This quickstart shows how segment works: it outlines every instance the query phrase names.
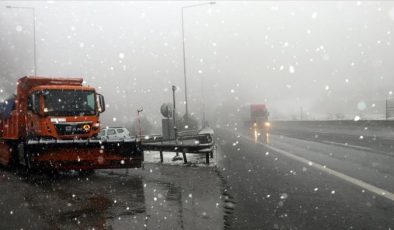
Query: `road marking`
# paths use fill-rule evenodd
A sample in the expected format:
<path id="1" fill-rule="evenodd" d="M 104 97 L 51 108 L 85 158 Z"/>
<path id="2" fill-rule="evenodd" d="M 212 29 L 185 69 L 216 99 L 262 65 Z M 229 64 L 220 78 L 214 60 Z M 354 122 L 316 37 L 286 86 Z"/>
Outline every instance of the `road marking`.
<path id="1" fill-rule="evenodd" d="M 353 145 L 345 143 L 341 143 L 329 141 L 323 141 L 321 142 L 326 143 L 328 144 L 341 146 L 345 147 L 349 147 L 358 149 L 363 150 L 367 150 L 371 151 L 372 149 L 370 148 L 361 146 Z"/>
<path id="2" fill-rule="evenodd" d="M 300 141 L 309 142 L 322 143 L 339 146 L 344 147 L 352 148 L 361 150 L 374 151 L 374 150 L 368 147 L 361 146 L 348 144 L 349 143 L 342 143 L 330 141 L 322 140 L 316 139 L 318 140 L 306 140 L 293 137 L 284 135 L 276 134 L 274 135 L 270 135 L 272 136 L 276 136 L 280 137 L 282 136 L 290 139 L 294 139 Z"/>
<path id="3" fill-rule="evenodd" d="M 286 138 L 291 140 L 295 140 L 299 142 L 303 142 L 309 144 L 313 143 L 318 144 L 323 144 L 338 145 L 336 146 L 351 148 L 363 151 L 366 151 L 372 154 L 380 155 L 384 155 L 388 157 L 394 157 L 394 154 L 392 154 L 376 150 L 371 148 L 353 145 L 346 145 L 343 143 L 334 144 L 338 142 L 323 141 L 319 141 L 309 140 L 300 139 L 283 135 L 279 135 L 275 134 L 276 135 L 269 135 L 274 139 L 279 139 Z"/>
<path id="4" fill-rule="evenodd" d="M 257 144 L 261 145 L 265 147 L 281 154 L 292 159 L 302 163 L 306 164 L 311 167 L 315 167 L 314 168 L 327 173 L 352 184 L 358 186 L 362 188 L 378 195 L 386 198 L 392 201 L 394 201 L 394 194 L 388 191 L 367 183 L 361 180 L 351 177 L 347 175 L 331 169 L 325 166 L 307 159 L 288 152 L 269 145 L 258 142 Z M 253 142 L 255 141 L 252 138 L 241 135 L 241 137 Z"/>

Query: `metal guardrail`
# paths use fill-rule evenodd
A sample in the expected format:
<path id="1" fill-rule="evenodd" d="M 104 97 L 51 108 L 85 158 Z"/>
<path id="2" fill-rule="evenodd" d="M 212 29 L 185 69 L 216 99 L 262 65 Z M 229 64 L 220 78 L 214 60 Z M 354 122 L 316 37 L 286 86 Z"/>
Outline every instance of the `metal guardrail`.
<path id="1" fill-rule="evenodd" d="M 136 138 L 137 140 L 141 140 L 141 142 L 159 141 L 161 141 L 163 139 L 162 135 L 154 134 L 152 135 L 145 135 L 137 136 Z"/>
<path id="2" fill-rule="evenodd" d="M 215 142 L 213 136 L 213 131 L 209 132 L 202 132 L 198 130 L 191 130 L 180 132 L 177 140 L 163 140 L 162 135 L 152 135 L 138 136 L 134 138 L 119 140 L 114 140 L 86 139 L 82 140 L 78 139 L 68 140 L 44 139 L 34 140 L 30 140 L 26 143 L 29 145 L 47 145 L 60 144 L 58 145 L 67 144 L 93 144 L 100 145 L 121 143 L 135 143 L 140 146 L 143 150 L 159 151 L 161 162 L 163 162 L 163 152 L 174 152 L 179 153 L 180 151 L 183 155 L 184 162 L 187 163 L 186 153 L 206 154 L 206 163 L 209 164 L 210 158 L 213 158 L 213 154 L 215 150 Z"/>
<path id="3" fill-rule="evenodd" d="M 271 121 L 271 122 L 274 126 L 281 125 L 312 125 L 317 126 L 321 125 L 334 126 L 360 126 L 381 127 L 394 128 L 394 120 L 356 120 L 358 121 L 352 120 L 304 120 L 300 121 L 300 120 L 296 121 L 288 120 L 289 121 L 282 120 L 278 120 L 276 121 Z"/>
<path id="4" fill-rule="evenodd" d="M 213 133 L 202 133 L 198 134 L 198 132 L 184 132 L 183 135 L 179 136 L 178 140 L 163 140 L 162 137 L 158 136 L 153 137 L 142 140 L 141 145 L 144 150 L 159 151 L 160 155 L 161 162 L 163 162 L 163 152 L 174 152 L 179 153 L 180 151 L 183 155 L 184 163 L 187 163 L 186 153 L 192 153 L 205 154 L 206 158 L 206 163 L 209 164 L 210 158 L 213 158 L 213 153 L 215 149 L 215 142 L 213 137 Z"/>
<path id="5" fill-rule="evenodd" d="M 179 131 L 178 133 L 178 137 L 187 136 L 192 136 L 197 135 L 199 134 L 199 130 L 185 130 L 183 131 Z"/>

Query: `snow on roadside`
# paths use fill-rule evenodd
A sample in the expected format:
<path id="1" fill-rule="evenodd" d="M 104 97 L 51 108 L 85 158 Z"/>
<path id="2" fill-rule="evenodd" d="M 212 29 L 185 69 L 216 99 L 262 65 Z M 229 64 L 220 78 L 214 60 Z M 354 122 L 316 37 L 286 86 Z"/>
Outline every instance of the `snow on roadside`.
<path id="1" fill-rule="evenodd" d="M 165 164 L 183 166 L 189 166 L 191 163 L 193 166 L 210 167 L 215 167 L 217 164 L 217 159 L 216 150 L 213 155 L 213 158 L 210 158 L 210 163 L 208 166 L 205 162 L 205 154 L 187 153 L 186 152 L 186 156 L 188 163 L 189 164 L 184 164 L 181 151 L 179 154 L 180 157 L 179 160 L 173 161 L 173 157 L 177 154 L 173 152 L 163 152 L 163 163 Z M 145 151 L 144 154 L 144 161 L 148 163 L 160 163 L 160 155 L 159 151 Z"/>
<path id="2" fill-rule="evenodd" d="M 174 165 L 146 163 L 143 170 L 112 170 L 110 174 L 121 176 L 139 176 L 143 181 L 144 200 L 145 212 L 131 216 L 112 219 L 108 224 L 114 229 L 132 228 L 131 229 L 143 227 L 149 229 L 224 229 L 224 223 L 223 222 L 224 214 L 223 210 L 222 183 L 214 167 L 179 167 Z M 171 161 L 173 154 L 166 156 L 165 160 Z M 176 163 L 183 165 L 183 161 L 178 161 L 182 163 Z M 102 172 L 103 177 L 105 172 Z"/>

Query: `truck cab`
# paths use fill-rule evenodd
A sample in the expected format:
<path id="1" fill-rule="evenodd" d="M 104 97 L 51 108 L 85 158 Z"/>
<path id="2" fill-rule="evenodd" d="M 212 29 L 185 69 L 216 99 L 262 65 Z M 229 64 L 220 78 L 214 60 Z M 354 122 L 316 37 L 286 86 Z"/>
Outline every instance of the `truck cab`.
<path id="1" fill-rule="evenodd" d="M 59 139 L 84 139 L 96 136 L 100 130 L 99 114 L 104 111 L 105 107 L 104 99 L 101 95 L 96 93 L 94 88 L 86 86 L 78 85 L 73 86 L 67 85 L 39 85 L 29 90 L 27 104 L 27 134 L 30 138 L 39 137 Z"/>
<path id="2" fill-rule="evenodd" d="M 32 76 L 27 76 L 18 80 L 17 84 L 16 95 L 0 104 L 0 135 L 0 164 L 10 166 L 19 164 L 23 165 L 29 170 L 33 168 L 44 169 L 69 170 L 91 170 L 101 168 L 117 168 L 142 167 L 143 151 L 135 140 L 109 141 L 104 141 L 93 138 L 97 136 L 100 130 L 100 113 L 105 111 L 104 97 L 96 92 L 94 88 L 83 84 L 83 78 L 48 78 Z"/>
<path id="3" fill-rule="evenodd" d="M 12 139 L 16 140 L 23 139 L 87 139 L 97 136 L 100 130 L 100 122 L 99 118 L 100 114 L 105 111 L 105 106 L 104 97 L 96 92 L 93 87 L 83 85 L 83 78 L 54 78 L 32 77 L 27 76 L 18 80 L 16 97 L 11 101 L 16 104 L 11 112 L 10 110 L 8 119 L 3 119 L 6 124 L 3 124 L 3 137 L 6 139 Z"/>

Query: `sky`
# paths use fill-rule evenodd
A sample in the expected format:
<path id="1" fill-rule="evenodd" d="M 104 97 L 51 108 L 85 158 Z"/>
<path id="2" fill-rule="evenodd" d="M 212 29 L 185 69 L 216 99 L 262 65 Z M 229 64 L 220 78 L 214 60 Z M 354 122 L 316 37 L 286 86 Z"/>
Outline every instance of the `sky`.
<path id="1" fill-rule="evenodd" d="M 184 8 L 185 57 L 189 112 L 198 118 L 202 118 L 203 110 L 210 119 L 228 116 L 228 108 L 246 109 L 248 104 L 265 103 L 270 111 L 271 119 L 299 119 L 302 110 L 304 119 L 326 119 L 362 117 L 374 119 L 385 117 L 385 100 L 391 98 L 394 91 L 393 39 L 394 27 L 394 1 L 371 2 L 341 1 L 263 1 L 218 1 L 214 4 Z M 185 113 L 181 7 L 208 2 L 196 1 L 157 2 L 153 1 L 24 1 L 0 1 L 0 100 L 15 92 L 15 82 L 20 77 L 34 74 L 33 10 L 5 8 L 7 5 L 36 8 L 36 33 L 37 75 L 56 77 L 83 77 L 87 84 L 96 87 L 99 92 L 105 96 L 108 107 L 101 119 L 108 125 L 125 124 L 136 118 L 138 108 L 143 107 L 143 115 L 156 124 L 161 124 L 160 105 L 172 101 L 171 85 L 177 85 L 176 97 L 179 113 Z"/>

